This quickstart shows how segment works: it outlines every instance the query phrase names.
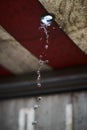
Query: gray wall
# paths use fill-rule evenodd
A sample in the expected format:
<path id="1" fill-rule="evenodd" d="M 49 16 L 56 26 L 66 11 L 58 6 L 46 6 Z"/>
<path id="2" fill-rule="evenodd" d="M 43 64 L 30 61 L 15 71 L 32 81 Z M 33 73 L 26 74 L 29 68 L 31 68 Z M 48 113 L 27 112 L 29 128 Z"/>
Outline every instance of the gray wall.
<path id="1" fill-rule="evenodd" d="M 78 93 L 72 93 L 60 94 L 44 96 L 39 101 L 38 97 L 33 97 L 16 99 L 6 100 L 0 101 L 0 130 L 19 130 L 19 114 L 20 110 L 23 110 L 32 108 L 35 112 L 35 119 L 37 122 L 36 126 L 35 124 L 34 126 L 34 130 L 73 130 L 71 129 L 78 130 L 87 130 L 87 93 L 85 92 L 80 92 Z M 73 105 L 72 106 L 72 113 L 73 115 L 69 121 L 73 118 L 73 127 L 67 127 L 67 118 L 66 116 L 70 113 L 66 113 L 66 109 L 69 104 Z M 26 124 L 27 120 L 27 118 L 25 118 L 25 129 L 23 130 L 27 130 Z M 34 110 L 34 106 L 36 105 L 40 106 L 38 108 Z"/>

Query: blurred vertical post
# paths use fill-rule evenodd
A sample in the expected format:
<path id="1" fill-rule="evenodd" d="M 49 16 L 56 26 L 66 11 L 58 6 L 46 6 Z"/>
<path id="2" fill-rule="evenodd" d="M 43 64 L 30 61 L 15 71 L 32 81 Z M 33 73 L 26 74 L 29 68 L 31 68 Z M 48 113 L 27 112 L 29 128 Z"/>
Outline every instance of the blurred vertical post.
<path id="1" fill-rule="evenodd" d="M 67 104 L 66 107 L 66 119 L 65 124 L 66 130 L 73 130 L 73 108 L 72 104 Z"/>

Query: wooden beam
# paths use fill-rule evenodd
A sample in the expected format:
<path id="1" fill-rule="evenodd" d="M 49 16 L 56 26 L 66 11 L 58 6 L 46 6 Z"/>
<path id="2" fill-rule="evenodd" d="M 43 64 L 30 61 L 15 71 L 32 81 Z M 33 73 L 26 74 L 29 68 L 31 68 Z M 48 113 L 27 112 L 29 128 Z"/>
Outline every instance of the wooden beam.
<path id="1" fill-rule="evenodd" d="M 27 73 L 31 71 L 36 71 L 39 67 L 39 60 L 32 54 L 26 49 L 7 32 L 0 26 L 0 64 L 12 72 L 12 73 L 17 74 L 23 73 Z M 42 70 L 50 69 L 52 68 L 47 65 L 43 65 L 42 68 Z"/>
<path id="2" fill-rule="evenodd" d="M 87 54 L 87 2 L 86 0 L 82 1 L 84 0 L 77 0 L 79 1 L 75 0 L 39 0 L 41 3 L 49 13 L 53 13 L 55 16 L 56 17 L 56 21 L 58 24 L 67 34 L 75 43 L 79 48 Z"/>

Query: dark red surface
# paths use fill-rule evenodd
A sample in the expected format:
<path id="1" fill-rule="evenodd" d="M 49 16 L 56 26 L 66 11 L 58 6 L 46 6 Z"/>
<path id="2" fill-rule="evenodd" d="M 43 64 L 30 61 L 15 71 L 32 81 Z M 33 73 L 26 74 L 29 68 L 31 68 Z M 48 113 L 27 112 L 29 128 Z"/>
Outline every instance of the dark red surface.
<path id="1" fill-rule="evenodd" d="M 11 73 L 6 69 L 4 67 L 0 66 L 0 76 L 5 76 L 12 75 L 12 73 Z"/>
<path id="2" fill-rule="evenodd" d="M 87 55 L 86 55 L 69 39 L 61 29 L 59 29 L 58 25 L 54 22 L 48 29 L 50 35 L 49 40 L 49 49 L 46 51 L 44 48 L 46 42 L 45 37 L 43 30 L 39 30 L 41 16 L 47 13 L 40 3 L 39 4 L 38 0 L 0 0 L 0 24 L 12 35 L 26 48 L 31 52 L 37 57 L 39 58 L 40 54 L 42 54 L 44 51 L 43 58 L 44 60 L 48 59 L 49 61 L 49 65 L 50 65 L 55 68 L 70 67 L 70 66 L 83 65 L 83 64 L 87 65 Z M 40 41 L 41 35 L 43 39 L 42 42 Z M 54 27 L 57 29 L 53 30 L 53 28 Z M 1 68 L 0 71 L 1 73 Z"/>

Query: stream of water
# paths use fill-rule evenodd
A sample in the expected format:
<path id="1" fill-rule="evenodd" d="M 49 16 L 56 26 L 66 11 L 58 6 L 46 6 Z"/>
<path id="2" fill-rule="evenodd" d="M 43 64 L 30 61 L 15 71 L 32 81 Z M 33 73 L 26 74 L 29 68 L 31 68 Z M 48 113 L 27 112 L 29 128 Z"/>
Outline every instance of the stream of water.
<path id="1" fill-rule="evenodd" d="M 45 55 L 46 55 L 44 50 L 40 55 L 39 58 L 40 56 L 39 61 L 39 67 L 37 71 L 37 87 L 41 87 L 41 69 L 44 64 L 48 63 L 48 60 L 43 60 L 45 61 L 42 60 Z M 49 46 L 49 36 L 47 23 L 46 25 L 43 23 L 41 23 L 39 28 L 41 31 L 42 29 L 45 34 L 46 38 L 46 42 L 44 48 L 46 50 L 46 52 Z M 41 35 L 40 42 L 42 41 L 42 37 Z"/>
<path id="2" fill-rule="evenodd" d="M 37 87 L 42 87 L 41 80 L 41 70 L 43 65 L 49 62 L 47 58 L 46 60 L 41 60 L 47 55 L 45 54 L 49 47 L 49 35 L 48 30 L 49 32 L 48 27 L 51 26 L 52 20 L 53 22 L 53 17 L 51 15 L 47 15 L 43 17 L 42 16 L 41 21 L 39 29 L 40 30 L 44 32 L 46 41 L 44 46 L 43 53 L 42 51 L 39 57 L 39 66 L 37 72 Z M 42 100 L 42 97 L 38 97 L 37 99 L 37 103 L 38 104 L 34 105 L 34 110 L 39 109 L 41 100 Z M 36 121 L 32 124 L 35 125 L 39 122 L 37 121 Z M 42 35 L 40 38 L 40 42 L 42 43 Z"/>

